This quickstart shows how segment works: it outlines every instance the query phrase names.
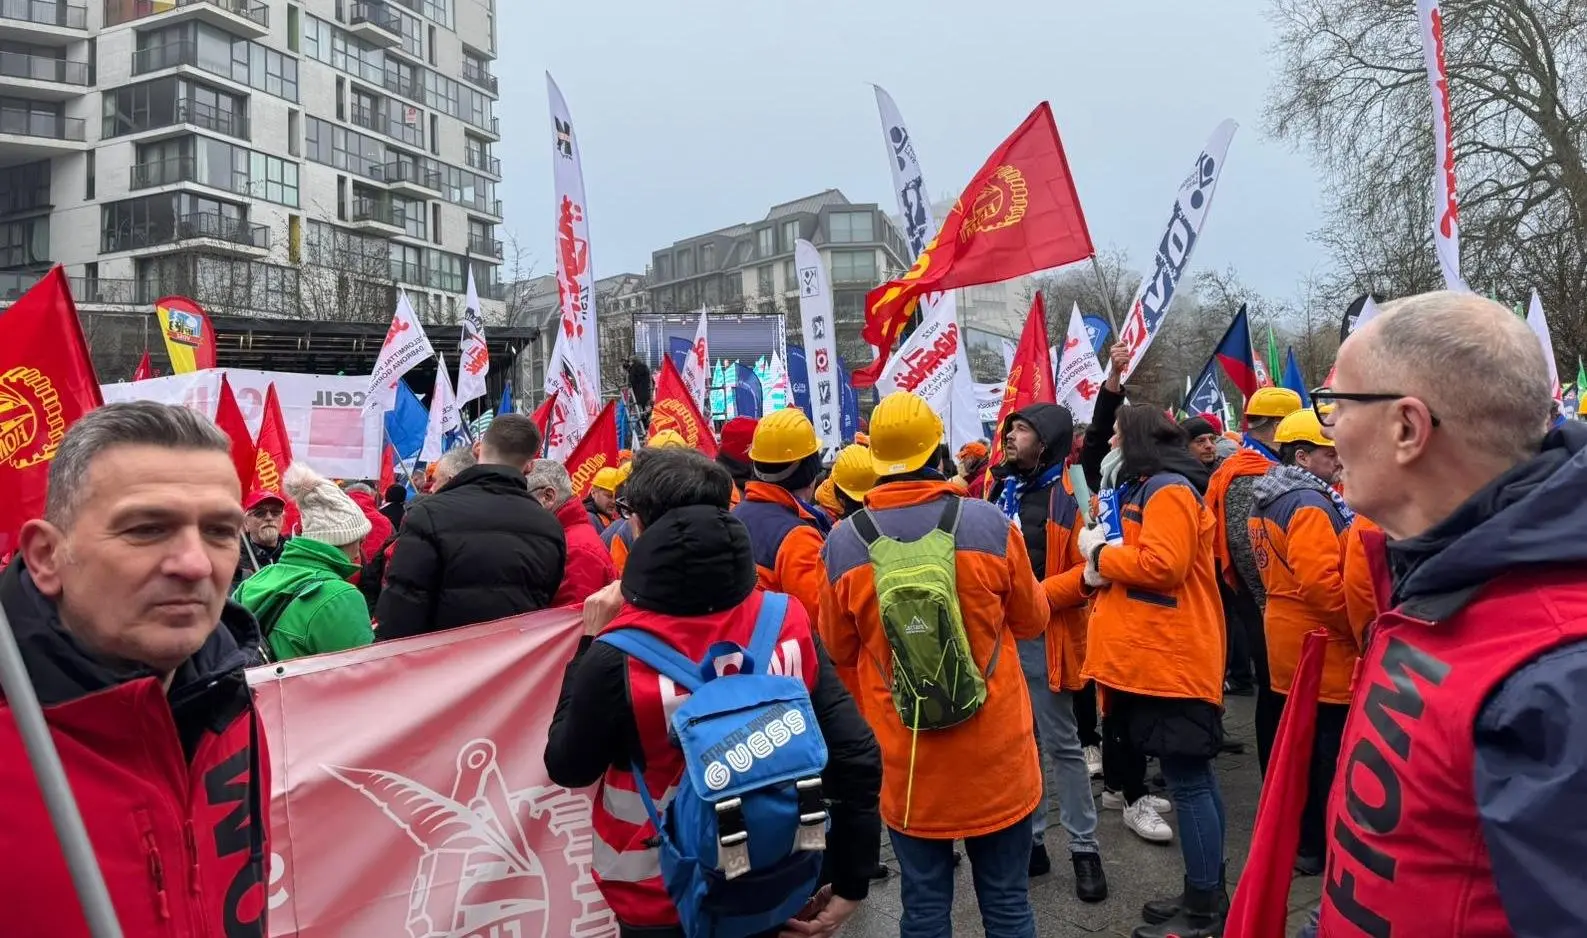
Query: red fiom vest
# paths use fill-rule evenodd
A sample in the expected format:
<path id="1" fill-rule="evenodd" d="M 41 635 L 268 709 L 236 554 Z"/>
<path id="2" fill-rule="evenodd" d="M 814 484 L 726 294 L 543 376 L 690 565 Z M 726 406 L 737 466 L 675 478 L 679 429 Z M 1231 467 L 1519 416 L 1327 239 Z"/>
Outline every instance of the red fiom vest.
<path id="1" fill-rule="evenodd" d="M 1579 571 L 1551 569 L 1504 575 L 1482 589 L 1475 600 L 1447 621 L 1431 624 L 1383 608 L 1390 594 L 1383 534 L 1373 531 L 1363 536 L 1380 606 L 1353 688 L 1354 702 L 1344 731 L 1339 770 L 1328 804 L 1329 846 L 1321 909 L 1321 935 L 1325 938 L 1495 938 L 1513 934 L 1501 904 L 1477 810 L 1474 787 L 1476 718 L 1491 693 L 1514 671 L 1554 647 L 1587 639 L 1587 582 Z"/>
<path id="2" fill-rule="evenodd" d="M 608 905 L 622 924 L 641 927 L 677 925 L 679 918 L 662 882 L 658 851 L 645 843 L 655 836 L 632 771 L 610 767 L 600 784 L 592 815 L 595 878 Z M 683 753 L 670 740 L 670 717 L 689 696 L 669 679 L 636 660 L 628 658 L 628 691 L 644 756 L 643 767 L 649 791 L 659 812 L 664 812 L 683 773 Z M 635 626 L 661 638 L 692 660 L 700 660 L 714 642 L 728 640 L 747 647 L 764 594 L 759 588 L 746 601 L 728 612 L 699 617 L 671 617 L 627 607 L 605 630 Z M 807 616 L 799 602 L 789 603 L 770 673 L 801 675 L 808 689 L 814 690 L 817 676 L 817 656 Z M 717 674 L 733 673 L 738 666 L 737 654 L 716 660 Z"/>

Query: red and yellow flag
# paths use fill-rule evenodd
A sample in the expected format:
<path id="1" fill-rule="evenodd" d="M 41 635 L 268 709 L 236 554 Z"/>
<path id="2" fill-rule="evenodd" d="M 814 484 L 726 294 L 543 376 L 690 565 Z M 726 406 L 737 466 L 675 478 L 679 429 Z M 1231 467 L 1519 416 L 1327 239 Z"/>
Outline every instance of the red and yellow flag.
<path id="1" fill-rule="evenodd" d="M 156 313 L 174 374 L 182 374 L 216 367 L 216 340 L 214 330 L 206 313 L 196 302 L 181 296 L 168 296 L 156 301 Z"/>
<path id="2" fill-rule="evenodd" d="M 58 265 L 0 315 L 0 558 L 15 552 L 17 534 L 25 522 L 42 516 L 47 494 L 48 470 L 68 427 L 84 414 L 102 404 L 99 385 L 80 326 L 65 270 Z"/>
<path id="3" fill-rule="evenodd" d="M 663 430 L 672 429 L 679 433 L 688 444 L 714 459 L 717 454 L 717 445 L 711 426 L 701 414 L 669 356 L 664 356 L 662 370 L 657 382 L 648 435 L 652 438 Z"/>
<path id="4" fill-rule="evenodd" d="M 609 401 L 590 425 L 576 447 L 566 460 L 565 465 L 572 480 L 574 496 L 582 500 L 589 492 L 596 474 L 602 468 L 617 466 L 619 452 L 615 414 L 615 401 Z"/>
<path id="5" fill-rule="evenodd" d="M 259 431 L 255 444 L 255 468 L 250 485 L 245 489 L 244 497 L 253 492 L 267 491 L 281 496 L 286 505 L 282 530 L 295 534 L 300 519 L 300 515 L 293 500 L 287 496 L 282 483 L 282 478 L 293 461 L 291 446 L 275 387 L 272 382 L 268 387 Z"/>
<path id="6" fill-rule="evenodd" d="M 1049 345 L 1044 304 L 1041 293 L 1037 291 L 1021 337 L 1007 381 L 997 423 L 993 432 L 989 468 L 1002 464 L 1005 423 L 1010 415 L 1031 404 L 1042 402 L 1057 403 L 1048 349 Z"/>
<path id="7" fill-rule="evenodd" d="M 540 431 L 542 443 L 542 453 L 545 448 L 544 444 L 548 437 L 550 423 L 554 412 L 560 391 L 553 391 L 540 406 L 531 413 L 531 420 Z"/>
<path id="8" fill-rule="evenodd" d="M 231 455 L 244 498 L 252 491 L 249 487 L 253 483 L 257 462 L 254 440 L 248 430 L 245 419 L 226 375 L 222 373 L 216 414 L 214 422 L 229 438 Z"/>
<path id="9" fill-rule="evenodd" d="M 1044 101 L 995 151 L 967 187 L 911 269 L 899 279 L 882 285 L 868 294 L 863 339 L 880 350 L 877 360 L 853 373 L 855 387 L 872 386 L 882 371 L 890 352 L 925 294 L 1004 280 L 1082 260 L 1095 253 L 1079 199 L 1049 104 Z"/>

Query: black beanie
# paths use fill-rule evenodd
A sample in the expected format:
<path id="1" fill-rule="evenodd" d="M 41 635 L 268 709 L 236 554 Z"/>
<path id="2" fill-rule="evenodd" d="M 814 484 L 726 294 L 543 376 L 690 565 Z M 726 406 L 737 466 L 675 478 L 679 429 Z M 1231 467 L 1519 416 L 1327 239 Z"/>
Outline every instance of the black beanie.
<path id="1" fill-rule="evenodd" d="M 1181 422 L 1179 426 L 1189 439 L 1193 440 L 1200 436 L 1211 434 L 1217 436 L 1217 432 L 1209 421 L 1200 416 L 1193 416 Z"/>

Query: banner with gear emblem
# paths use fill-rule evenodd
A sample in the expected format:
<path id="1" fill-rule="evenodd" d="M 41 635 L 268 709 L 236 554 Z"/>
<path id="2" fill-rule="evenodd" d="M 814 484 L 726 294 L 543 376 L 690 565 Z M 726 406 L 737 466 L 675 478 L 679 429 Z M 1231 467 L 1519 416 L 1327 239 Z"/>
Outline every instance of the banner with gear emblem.
<path id="1" fill-rule="evenodd" d="M 216 336 L 206 312 L 193 300 L 178 296 L 168 296 L 156 301 L 155 311 L 174 374 L 183 374 L 216 367 Z"/>
<path id="2" fill-rule="evenodd" d="M 602 409 L 565 463 L 570 476 L 575 499 L 582 499 L 589 494 L 596 474 L 603 468 L 617 466 L 619 449 L 615 411 L 617 401 L 609 401 Z"/>
<path id="3" fill-rule="evenodd" d="M 717 454 L 717 445 L 711 426 L 701 414 L 677 370 L 669 358 L 664 358 L 656 386 L 648 436 L 652 438 L 664 430 L 673 430 L 680 434 L 690 446 L 714 459 Z"/>

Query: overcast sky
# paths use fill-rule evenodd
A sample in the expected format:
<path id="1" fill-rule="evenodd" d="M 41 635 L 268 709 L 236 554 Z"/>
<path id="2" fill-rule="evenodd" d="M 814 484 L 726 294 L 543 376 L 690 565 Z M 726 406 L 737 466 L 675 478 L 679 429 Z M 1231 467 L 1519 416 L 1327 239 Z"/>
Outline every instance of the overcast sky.
<path id="1" fill-rule="evenodd" d="M 550 139 L 544 72 L 551 71 L 568 101 L 583 154 L 596 276 L 643 271 L 653 250 L 713 229 L 761 218 L 770 206 L 836 186 L 852 200 L 896 208 L 871 82 L 889 89 L 911 130 L 932 197 L 955 197 L 997 144 L 1043 99 L 1050 99 L 1097 247 L 1123 247 L 1142 268 L 1167 221 L 1173 195 L 1214 126 L 1225 116 L 1240 122 L 1192 270 L 1233 266 L 1262 292 L 1291 297 L 1301 277 L 1327 264 L 1307 233 L 1318 225 L 1319 189 L 1306 158 L 1261 132 L 1261 109 L 1272 75 L 1266 0 L 1153 0 L 1092 4 L 1028 0 L 802 0 L 498 0 L 503 181 L 507 235 L 516 236 L 536 274 L 553 273 Z"/>

